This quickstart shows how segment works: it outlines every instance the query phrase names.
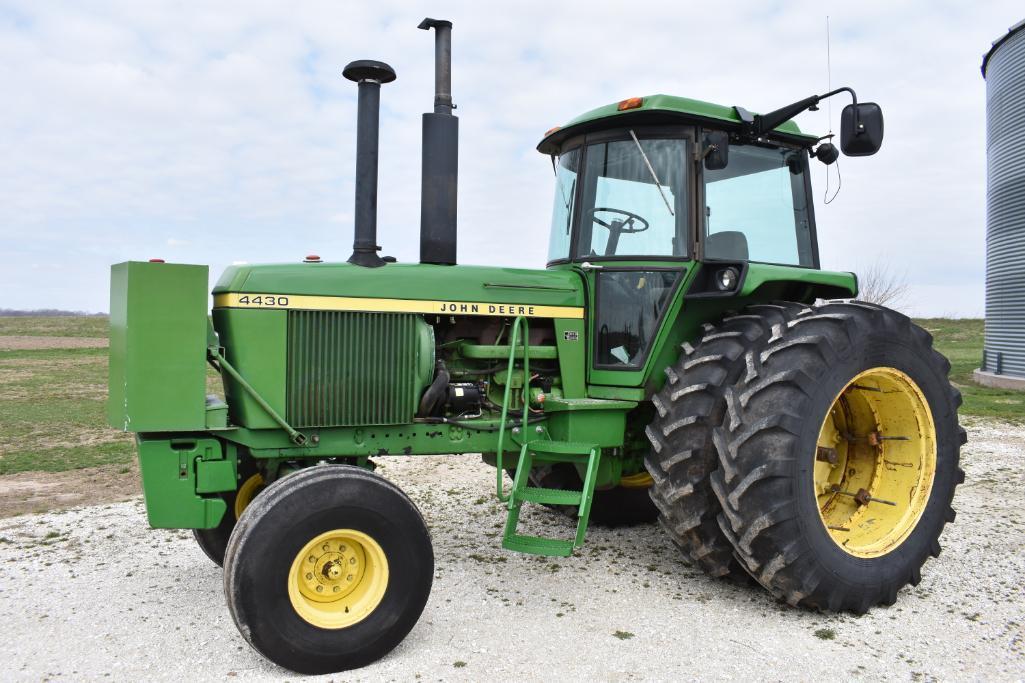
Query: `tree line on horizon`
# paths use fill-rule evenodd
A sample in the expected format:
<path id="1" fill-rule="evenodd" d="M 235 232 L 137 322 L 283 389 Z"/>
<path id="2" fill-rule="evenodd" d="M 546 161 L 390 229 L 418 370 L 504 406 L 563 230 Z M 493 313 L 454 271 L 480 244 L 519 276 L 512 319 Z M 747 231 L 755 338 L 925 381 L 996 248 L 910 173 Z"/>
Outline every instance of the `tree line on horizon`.
<path id="1" fill-rule="evenodd" d="M 48 309 L 17 310 L 13 309 L 0 308 L 0 317 L 64 317 L 68 316 L 89 317 L 106 317 L 108 313 L 92 313 L 84 311 L 73 311 L 58 309 Z"/>

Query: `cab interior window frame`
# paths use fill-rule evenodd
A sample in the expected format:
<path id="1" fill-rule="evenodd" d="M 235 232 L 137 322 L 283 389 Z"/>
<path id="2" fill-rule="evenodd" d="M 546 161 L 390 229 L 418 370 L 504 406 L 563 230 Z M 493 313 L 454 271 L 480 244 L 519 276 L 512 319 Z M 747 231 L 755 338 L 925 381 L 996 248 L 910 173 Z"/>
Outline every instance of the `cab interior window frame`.
<path id="1" fill-rule="evenodd" d="M 685 212 L 687 223 L 684 227 L 682 244 L 684 253 L 680 255 L 593 255 L 573 256 L 577 254 L 582 226 L 582 208 L 584 193 L 579 185 L 574 197 L 569 248 L 569 257 L 548 261 L 546 266 L 588 262 L 639 261 L 688 262 L 693 260 L 694 253 L 692 241 L 699 217 L 696 193 L 699 183 L 695 166 L 693 150 L 697 138 L 694 125 L 680 124 L 671 124 L 625 126 L 577 135 L 567 139 L 560 147 L 559 156 L 579 148 L 578 172 L 582 178 L 587 166 L 588 148 L 591 144 L 621 141 L 631 141 L 630 130 L 634 132 L 639 140 L 654 139 L 682 139 L 686 142 L 682 163 L 686 171 L 684 186 L 687 194 Z"/>

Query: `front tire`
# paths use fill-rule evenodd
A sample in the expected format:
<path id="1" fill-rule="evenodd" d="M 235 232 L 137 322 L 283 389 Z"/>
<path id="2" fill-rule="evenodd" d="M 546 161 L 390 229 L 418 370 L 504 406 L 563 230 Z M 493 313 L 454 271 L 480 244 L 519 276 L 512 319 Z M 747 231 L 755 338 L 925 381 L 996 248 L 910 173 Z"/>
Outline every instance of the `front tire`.
<path id="1" fill-rule="evenodd" d="M 347 465 L 322 465 L 303 470 L 273 483 L 244 511 L 229 540 L 224 567 L 224 588 L 229 610 L 243 637 L 259 652 L 277 665 L 303 674 L 324 674 L 362 667 L 388 654 L 411 631 L 425 606 L 433 582 L 434 560 L 429 532 L 417 508 L 401 490 L 378 475 Z"/>
<path id="2" fill-rule="evenodd" d="M 961 395 L 948 382 L 949 362 L 933 349 L 931 336 L 900 313 L 873 305 L 857 302 L 814 306 L 775 330 L 770 344 L 760 353 L 758 369 L 726 392 L 727 414 L 714 436 L 720 465 L 711 482 L 721 505 L 720 525 L 747 569 L 769 591 L 793 605 L 865 613 L 873 604 L 892 604 L 903 585 L 919 583 L 923 562 L 940 553 L 939 537 L 946 523 L 955 519 L 951 503 L 956 486 L 965 478 L 959 466 L 959 449 L 966 439 L 956 417 Z"/>

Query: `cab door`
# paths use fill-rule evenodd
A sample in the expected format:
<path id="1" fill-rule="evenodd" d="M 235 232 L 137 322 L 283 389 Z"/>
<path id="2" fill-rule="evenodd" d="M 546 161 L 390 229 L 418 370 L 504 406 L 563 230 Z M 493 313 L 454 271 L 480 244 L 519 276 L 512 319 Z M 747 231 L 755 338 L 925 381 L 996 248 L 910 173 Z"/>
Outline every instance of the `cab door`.
<path id="1" fill-rule="evenodd" d="M 588 135 L 582 148 L 576 200 L 574 237 L 571 251 L 575 268 L 584 276 L 588 291 L 588 384 L 636 388 L 644 384 L 652 356 L 664 336 L 663 329 L 669 313 L 681 303 L 681 285 L 689 271 L 695 191 L 690 128 L 683 127 L 649 128 L 637 127 Z"/>

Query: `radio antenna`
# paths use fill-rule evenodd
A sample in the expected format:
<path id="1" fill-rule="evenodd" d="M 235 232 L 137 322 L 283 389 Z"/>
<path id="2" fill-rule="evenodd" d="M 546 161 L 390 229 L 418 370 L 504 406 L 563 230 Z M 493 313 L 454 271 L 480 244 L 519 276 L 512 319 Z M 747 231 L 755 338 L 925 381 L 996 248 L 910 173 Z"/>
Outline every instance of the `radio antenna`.
<path id="1" fill-rule="evenodd" d="M 823 201 L 826 205 L 830 204 L 837 196 L 840 190 L 842 183 L 839 166 L 839 160 L 834 162 L 837 168 L 837 187 L 831 198 L 829 195 L 829 165 L 826 166 L 826 179 L 824 196 Z M 831 81 L 831 63 L 830 34 L 829 15 L 826 15 L 826 36 L 827 58 L 827 92 L 832 92 Z M 832 140 L 833 136 L 832 123 L 832 98 L 829 98 L 827 105 L 827 112 L 829 133 L 827 137 Z"/>
<path id="2" fill-rule="evenodd" d="M 827 53 L 827 92 L 832 92 L 831 81 L 831 61 L 829 17 L 827 14 L 826 19 L 826 31 Z M 832 134 L 832 127 L 831 98 L 827 103 L 827 110 L 829 133 Z"/>

